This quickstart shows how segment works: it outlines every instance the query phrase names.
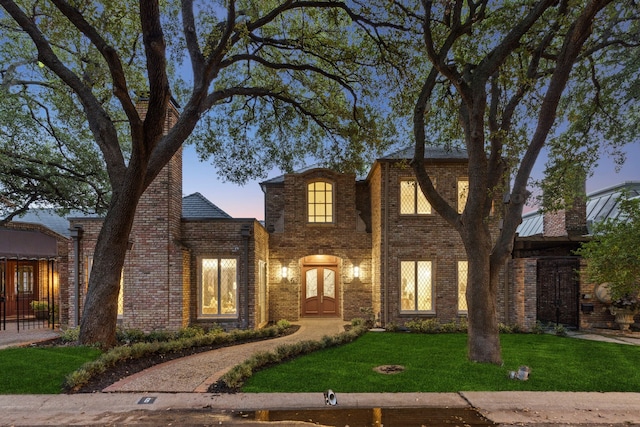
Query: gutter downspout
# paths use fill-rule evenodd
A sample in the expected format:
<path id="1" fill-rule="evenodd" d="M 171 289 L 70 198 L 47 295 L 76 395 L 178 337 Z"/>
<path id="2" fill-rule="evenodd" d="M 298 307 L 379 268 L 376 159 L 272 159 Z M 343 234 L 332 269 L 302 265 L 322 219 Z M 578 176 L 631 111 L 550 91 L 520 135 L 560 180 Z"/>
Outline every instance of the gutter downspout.
<path id="1" fill-rule="evenodd" d="M 79 302 L 80 298 L 79 294 L 80 286 L 80 274 L 79 270 L 80 266 L 80 241 L 83 234 L 83 230 L 81 226 L 76 226 L 70 229 L 70 236 L 73 240 L 74 260 L 74 314 L 73 318 L 75 327 L 79 326 L 80 312 L 80 307 Z"/>
<path id="2" fill-rule="evenodd" d="M 383 318 L 382 321 L 383 326 L 386 325 L 389 320 L 389 303 L 388 301 L 389 297 L 388 280 L 389 267 L 388 269 L 389 261 L 388 257 L 389 255 L 388 231 L 389 223 L 388 205 L 389 189 L 389 162 L 384 163 L 383 183 L 384 189 L 383 206 L 384 210 L 383 219 L 384 223 L 383 230 L 383 276 L 384 278 L 381 284 L 384 288 Z"/>

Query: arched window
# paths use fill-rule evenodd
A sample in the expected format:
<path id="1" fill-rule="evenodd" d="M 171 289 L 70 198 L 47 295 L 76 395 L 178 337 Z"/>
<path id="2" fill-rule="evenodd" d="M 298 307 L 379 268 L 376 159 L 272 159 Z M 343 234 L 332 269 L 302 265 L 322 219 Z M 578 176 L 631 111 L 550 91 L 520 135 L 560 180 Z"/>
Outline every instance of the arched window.
<path id="1" fill-rule="evenodd" d="M 315 181 L 308 184 L 307 189 L 308 213 L 308 223 L 331 223 L 334 221 L 333 216 L 333 208 L 334 204 L 333 199 L 333 184 L 325 181 Z"/>

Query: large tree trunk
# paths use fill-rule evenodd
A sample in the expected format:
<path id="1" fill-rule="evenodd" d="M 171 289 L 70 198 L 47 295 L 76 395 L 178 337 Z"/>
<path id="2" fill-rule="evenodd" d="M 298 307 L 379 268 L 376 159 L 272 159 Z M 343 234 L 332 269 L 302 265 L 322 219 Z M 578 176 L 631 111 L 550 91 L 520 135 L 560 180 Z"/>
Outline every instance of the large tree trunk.
<path id="1" fill-rule="evenodd" d="M 468 231 L 462 235 L 468 259 L 468 279 L 466 295 L 468 307 L 468 356 L 471 361 L 498 364 L 502 364 L 496 305 L 496 296 L 499 271 L 492 270 L 490 262 L 492 244 L 490 231 L 486 223 L 481 219 L 475 222 L 475 231 Z"/>
<path id="2" fill-rule="evenodd" d="M 142 193 L 141 177 L 137 177 L 132 180 L 126 180 L 127 183 L 136 183 L 125 189 L 112 199 L 112 203 L 105 219 L 97 240 L 85 303 L 80 324 L 79 343 L 84 344 L 98 344 L 105 348 L 113 347 L 116 343 L 117 307 L 121 276 L 127 250 L 130 232 L 134 221 L 136 209 Z"/>

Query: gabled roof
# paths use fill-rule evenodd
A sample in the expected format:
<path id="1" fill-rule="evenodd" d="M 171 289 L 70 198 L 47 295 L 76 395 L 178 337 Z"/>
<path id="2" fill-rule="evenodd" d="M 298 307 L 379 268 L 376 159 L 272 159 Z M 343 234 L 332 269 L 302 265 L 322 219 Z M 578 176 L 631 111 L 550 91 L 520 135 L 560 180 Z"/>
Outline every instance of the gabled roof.
<path id="1" fill-rule="evenodd" d="M 425 148 L 425 159 L 444 160 L 468 160 L 467 150 L 456 147 L 450 147 L 427 145 Z M 388 161 L 409 160 L 413 158 L 414 154 L 414 146 L 412 145 L 386 155 L 376 160 L 379 161 Z M 280 184 L 284 182 L 285 174 L 269 179 L 260 183 L 264 191 L 264 185 L 273 184 Z M 324 168 L 319 164 L 307 166 L 295 171 L 296 174 L 300 174 L 316 168 Z M 356 177 L 356 181 L 362 181 L 367 179 L 367 175 L 358 175 Z"/>
<path id="2" fill-rule="evenodd" d="M 183 197 L 182 210 L 182 218 L 187 219 L 211 219 L 215 218 L 219 219 L 221 218 L 228 219 L 233 218 L 198 192 L 197 192 L 190 195 Z"/>
<path id="3" fill-rule="evenodd" d="M 70 237 L 69 222 L 67 218 L 60 215 L 53 209 L 49 208 L 37 208 L 35 209 L 31 209 L 19 217 L 14 218 L 14 222 L 21 222 L 39 224 L 59 234 L 68 238 Z M 79 215 L 82 213 L 76 212 L 71 212 L 70 215 Z"/>
<path id="4" fill-rule="evenodd" d="M 468 155 L 466 149 L 455 147 L 451 147 L 430 145 L 426 145 L 424 159 L 451 160 L 468 160 Z M 399 150 L 384 156 L 378 160 L 394 160 L 411 159 L 413 158 L 415 149 L 413 145 Z"/>
<path id="5" fill-rule="evenodd" d="M 586 207 L 587 221 L 587 225 L 605 220 L 617 218 L 619 213 L 619 197 L 626 191 L 630 198 L 640 197 L 640 181 L 628 181 L 622 183 L 589 193 Z M 543 234 L 543 214 L 537 210 L 526 214 L 522 218 L 522 222 L 516 231 L 520 237 L 525 237 Z"/>
<path id="6" fill-rule="evenodd" d="M 102 218 L 99 216 L 85 214 L 79 211 L 71 211 L 68 216 L 60 216 L 54 209 L 46 208 L 35 208 L 29 210 L 24 214 L 14 219 L 15 222 L 21 222 L 33 224 L 39 224 L 65 237 L 70 238 L 70 225 L 69 218 Z M 205 219 L 224 218 L 226 219 L 233 218 L 199 193 L 195 193 L 188 196 L 183 197 L 182 217 L 189 219 Z"/>

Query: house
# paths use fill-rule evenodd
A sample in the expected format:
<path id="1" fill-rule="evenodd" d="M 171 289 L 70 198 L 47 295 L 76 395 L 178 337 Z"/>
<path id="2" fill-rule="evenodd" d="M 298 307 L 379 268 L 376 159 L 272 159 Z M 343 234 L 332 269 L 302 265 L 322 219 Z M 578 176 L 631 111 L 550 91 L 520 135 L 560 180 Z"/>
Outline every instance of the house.
<path id="1" fill-rule="evenodd" d="M 523 215 L 523 220 L 519 228 L 514 247 L 513 272 L 523 282 L 521 288 L 526 290 L 528 310 L 536 313 L 537 320 L 544 322 L 553 322 L 582 329 L 599 328 L 615 328 L 614 317 L 607 310 L 608 305 L 597 298 L 596 289 L 599 284 L 589 282 L 582 271 L 585 265 L 583 260 L 573 253 L 582 244 L 590 239 L 591 225 L 596 222 L 617 218 L 620 197 L 624 194 L 631 198 L 640 197 L 640 181 L 628 181 L 587 194 L 586 200 L 576 200 L 570 208 L 553 213 L 543 213 L 535 211 Z"/>
<path id="2" fill-rule="evenodd" d="M 68 222 L 47 208 L 36 212 L 32 212 L 0 228 L 0 330 L 6 329 L 7 320 L 16 320 L 17 329 L 41 326 L 49 321 L 48 314 L 36 319 L 39 314 L 37 308 L 32 305 L 33 302 L 43 302 L 51 313 L 57 313 L 66 309 L 59 306 L 60 301 L 68 299 L 65 286 L 68 270 Z"/>
<path id="3" fill-rule="evenodd" d="M 138 207 L 122 272 L 118 319 L 123 327 L 146 330 L 175 330 L 190 325 L 256 328 L 281 319 L 295 321 L 304 317 L 338 317 L 347 321 L 371 311 L 380 325 L 401 324 L 416 318 L 434 319 L 445 323 L 466 318 L 467 261 L 460 235 L 433 210 L 418 187 L 408 162 L 414 156 L 412 147 L 377 159 L 364 177 L 314 166 L 261 182 L 265 204 L 264 224 L 253 218 L 232 218 L 198 193 L 182 197 L 182 158 L 180 150 L 143 194 Z M 548 220 L 547 233 L 538 230 L 544 219 L 533 214 L 526 216 L 515 244 L 514 258 L 505 265 L 498 289 L 498 321 L 530 329 L 538 320 L 562 322 L 585 328 L 594 323 L 586 315 L 593 293 L 574 273 L 580 264 L 570 251 L 585 238 L 588 215 L 583 204 Z M 62 244 L 57 253 L 43 256 L 52 261 L 53 278 L 59 282 L 57 293 L 61 325 L 78 326 L 89 281 L 96 240 L 103 221 L 100 217 L 71 214 L 66 220 L 66 231 L 55 236 Z M 461 211 L 465 205 L 468 182 L 466 151 L 433 146 L 425 150 L 425 161 L 440 193 Z M 574 297 L 561 300 L 556 297 L 558 283 Z M 169 110 L 166 121 L 168 130 L 177 117 L 177 111 Z M 8 257 L 0 258 L 5 260 L 4 284 L 11 280 Z M 497 233 L 500 219 L 497 214 L 490 225 Z"/>
<path id="4" fill-rule="evenodd" d="M 280 319 L 297 320 L 302 317 L 339 317 L 346 320 L 364 316 L 362 309 L 373 312 L 381 324 L 403 323 L 416 317 L 434 318 L 447 323 L 465 317 L 466 262 L 464 249 L 458 234 L 435 213 L 419 190 L 407 161 L 413 156 L 412 150 L 403 150 L 376 160 L 365 178 L 315 167 L 271 179 L 260 183 L 265 195 L 265 224 L 251 218 L 232 218 L 199 194 L 182 197 L 182 159 L 179 151 L 143 195 L 136 214 L 122 276 L 118 318 L 124 327 L 147 330 L 164 329 L 174 330 L 189 325 L 221 325 L 227 328 L 256 328 Z M 95 244 L 103 219 L 96 217 L 70 217 L 68 300 L 64 302 L 69 311 L 61 314 L 61 322 L 74 326 L 78 324 L 90 274 Z M 466 155 L 464 151 L 430 147 L 425 156 L 438 187 L 453 204 L 463 207 L 466 199 Z M 176 110 L 169 110 L 166 122 L 169 128 L 177 116 Z"/>
<path id="5" fill-rule="evenodd" d="M 453 321 L 465 316 L 466 261 L 460 237 L 431 208 L 419 190 L 406 161 L 411 152 L 405 150 L 377 160 L 366 177 L 361 178 L 319 167 L 277 177 L 260 183 L 265 195 L 265 221 L 232 218 L 198 193 L 181 198 L 181 157 L 177 155 L 144 194 L 138 208 L 123 272 L 119 315 L 123 325 L 147 330 L 174 329 L 193 324 L 205 326 L 220 324 L 227 328 L 255 328 L 280 319 L 295 321 L 302 317 L 339 317 L 347 320 L 363 316 L 362 309 L 373 310 L 381 323 L 403 323 L 416 317 L 436 318 L 442 321 Z M 78 269 L 71 269 L 71 281 L 77 284 L 80 303 L 86 291 L 95 244 L 102 219 L 88 217 L 71 217 L 70 229 L 80 230 L 70 244 L 70 263 L 77 263 Z M 463 151 L 451 151 L 433 147 L 427 153 L 438 184 L 452 203 L 464 203 L 466 157 Z M 76 325 L 81 306 L 67 317 L 70 325 Z M 74 292 L 70 292 L 69 307 L 76 307 Z"/>

